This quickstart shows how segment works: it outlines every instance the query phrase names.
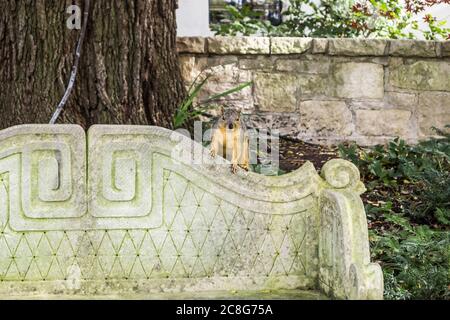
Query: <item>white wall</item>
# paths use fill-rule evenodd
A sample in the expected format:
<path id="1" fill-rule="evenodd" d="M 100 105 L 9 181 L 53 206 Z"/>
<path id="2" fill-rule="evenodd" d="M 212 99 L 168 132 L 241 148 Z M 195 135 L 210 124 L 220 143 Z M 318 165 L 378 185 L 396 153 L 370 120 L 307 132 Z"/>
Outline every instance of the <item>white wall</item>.
<path id="1" fill-rule="evenodd" d="M 208 36 L 212 35 L 212 34 L 209 28 L 209 0 L 178 0 L 179 8 L 177 12 L 178 36 Z"/>

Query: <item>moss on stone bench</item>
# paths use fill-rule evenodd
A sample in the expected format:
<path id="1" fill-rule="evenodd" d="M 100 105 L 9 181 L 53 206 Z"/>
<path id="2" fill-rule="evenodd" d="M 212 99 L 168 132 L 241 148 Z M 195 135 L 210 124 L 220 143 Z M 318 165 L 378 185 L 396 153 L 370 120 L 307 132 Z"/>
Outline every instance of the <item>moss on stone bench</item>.
<path id="1" fill-rule="evenodd" d="M 211 299 L 216 300 L 326 300 L 330 298 L 318 291 L 290 290 L 278 290 L 273 292 L 269 291 L 230 291 L 226 292 L 216 291 L 201 292 L 161 293 L 142 294 L 142 293 L 107 295 L 12 295 L 0 296 L 0 300 L 4 299 L 25 300 L 207 300 Z"/>
<path id="2" fill-rule="evenodd" d="M 284 292 L 313 292 L 319 290 L 330 297 L 358 299 L 382 299 L 383 283 L 381 268 L 370 261 L 366 217 L 359 194 L 364 190 L 356 167 L 344 160 L 332 160 L 323 167 L 321 178 L 310 162 L 297 171 L 278 177 L 269 177 L 242 171 L 233 176 L 229 171 L 229 163 L 223 159 L 212 160 L 202 146 L 177 133 L 157 127 L 131 126 L 93 126 L 87 134 L 78 126 L 25 125 L 0 131 L 0 297 L 16 292 L 22 296 L 70 295 L 90 297 L 97 296 L 138 297 L 167 294 L 167 298 L 198 291 L 206 297 L 221 292 L 272 292 L 281 298 Z"/>

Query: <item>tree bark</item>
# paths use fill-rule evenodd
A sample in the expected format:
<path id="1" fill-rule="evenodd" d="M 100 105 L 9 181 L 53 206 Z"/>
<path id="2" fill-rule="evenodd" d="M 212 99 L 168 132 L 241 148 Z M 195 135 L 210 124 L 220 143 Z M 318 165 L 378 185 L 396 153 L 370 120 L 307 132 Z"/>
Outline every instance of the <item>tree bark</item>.
<path id="1" fill-rule="evenodd" d="M 89 22 L 74 90 L 65 107 L 58 123 L 75 123 L 87 128 L 93 124 L 146 124 L 170 127 L 173 114 L 186 94 L 181 78 L 176 47 L 176 0 L 142 0 L 124 1 L 94 0 L 91 4 Z M 69 30 L 65 24 L 70 15 L 65 12 L 70 5 L 76 4 L 83 8 L 83 1 L 26 0 L 0 0 L 0 128 L 27 123 L 48 123 L 67 86 L 74 59 L 74 54 L 80 30 Z"/>

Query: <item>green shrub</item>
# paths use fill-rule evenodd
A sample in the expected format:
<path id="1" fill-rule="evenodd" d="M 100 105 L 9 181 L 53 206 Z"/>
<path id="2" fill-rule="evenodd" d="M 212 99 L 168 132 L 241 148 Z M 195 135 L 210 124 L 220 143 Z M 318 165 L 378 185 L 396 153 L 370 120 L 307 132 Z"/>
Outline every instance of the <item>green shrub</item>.
<path id="1" fill-rule="evenodd" d="M 369 149 L 360 148 L 353 144 L 349 145 L 339 145 L 340 156 L 353 162 L 359 169 L 368 190 L 380 200 L 391 204 L 391 209 L 399 213 L 404 213 L 416 222 L 427 223 L 437 222 L 441 224 L 448 224 L 450 207 L 450 135 L 441 130 L 435 129 L 442 138 L 429 140 L 410 147 L 402 140 L 396 139 L 385 146 L 380 145 Z M 369 212 L 374 214 L 379 210 L 375 208 L 366 208 Z"/>
<path id="2" fill-rule="evenodd" d="M 212 29 L 216 35 L 242 35 L 320 37 L 376 37 L 397 39 L 402 38 L 415 38 L 418 33 L 428 40 L 440 40 L 448 38 L 450 34 L 450 28 L 446 28 L 446 21 L 439 21 L 431 15 L 425 15 L 424 21 L 426 25 L 426 29 L 419 29 L 419 24 L 414 14 L 419 13 L 439 2 L 444 3 L 446 1 L 402 0 L 322 0 L 318 3 L 312 0 L 290 0 L 290 6 L 284 14 L 285 20 L 278 26 L 273 26 L 267 21 L 262 19 L 261 15 L 252 11 L 249 6 L 244 5 L 240 10 L 232 6 L 227 6 L 228 22 L 212 25 Z"/>
<path id="3" fill-rule="evenodd" d="M 406 218 L 397 215 L 383 214 L 384 220 L 392 226 L 391 230 L 371 230 L 370 238 L 372 259 L 380 262 L 383 270 L 385 283 L 385 299 L 450 299 L 450 232 L 433 230 L 426 226 L 412 226 Z"/>
<path id="4" fill-rule="evenodd" d="M 208 111 L 219 106 L 211 103 L 215 101 L 251 86 L 253 82 L 246 82 L 223 92 L 214 95 L 196 103 L 196 99 L 199 94 L 209 79 L 211 75 L 204 75 L 201 72 L 194 80 L 188 90 L 187 96 L 175 113 L 172 120 L 174 129 L 182 128 L 187 125 L 190 121 L 194 120 L 201 115 L 206 115 Z"/>
<path id="5" fill-rule="evenodd" d="M 367 193 L 363 195 L 370 228 L 370 237 L 372 258 L 380 263 L 383 269 L 385 284 L 385 299 L 450 299 L 450 134 L 436 129 L 441 138 L 433 139 L 411 146 L 398 138 L 384 146 L 378 146 L 371 148 L 360 148 L 353 144 L 340 146 L 339 150 L 342 157 L 354 163 L 360 170 L 362 178 L 368 189 Z"/>
<path id="6" fill-rule="evenodd" d="M 413 195 L 421 201 L 414 201 L 405 207 L 405 212 L 412 217 L 426 219 L 432 216 L 441 224 L 450 226 L 450 172 L 446 171 L 440 171 L 430 168 L 426 168 L 420 176 L 422 181 L 418 180 L 417 186 L 413 191 Z"/>
<path id="7" fill-rule="evenodd" d="M 216 35 L 223 36 L 250 36 L 259 33 L 263 35 L 271 34 L 272 28 L 270 22 L 262 20 L 262 13 L 253 11 L 251 9 L 248 5 L 244 5 L 240 10 L 233 6 L 227 5 L 226 9 L 230 22 L 226 23 L 211 24 L 211 29 Z"/>

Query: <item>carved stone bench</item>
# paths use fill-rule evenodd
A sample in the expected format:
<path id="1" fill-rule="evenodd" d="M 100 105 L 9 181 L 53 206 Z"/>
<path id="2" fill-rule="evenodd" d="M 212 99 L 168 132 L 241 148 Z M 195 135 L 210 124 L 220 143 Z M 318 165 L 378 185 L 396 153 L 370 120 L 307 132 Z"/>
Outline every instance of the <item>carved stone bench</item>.
<path id="1" fill-rule="evenodd" d="M 345 160 L 333 160 L 324 165 L 321 178 L 310 162 L 296 171 L 279 177 L 270 177 L 239 171 L 237 175 L 230 174 L 228 166 L 218 165 L 210 158 L 206 149 L 177 133 L 157 127 L 125 126 L 93 126 L 86 135 L 81 127 L 73 125 L 24 125 L 0 131 L 0 295 L 50 295 L 55 294 L 102 295 L 159 294 L 183 292 L 205 292 L 301 290 L 321 291 L 329 297 L 359 299 L 381 299 L 383 292 L 383 280 L 380 265 L 370 263 L 367 223 L 360 195 L 364 190 L 356 167 Z M 188 159 L 191 154 L 203 156 L 203 164 L 194 164 Z"/>

